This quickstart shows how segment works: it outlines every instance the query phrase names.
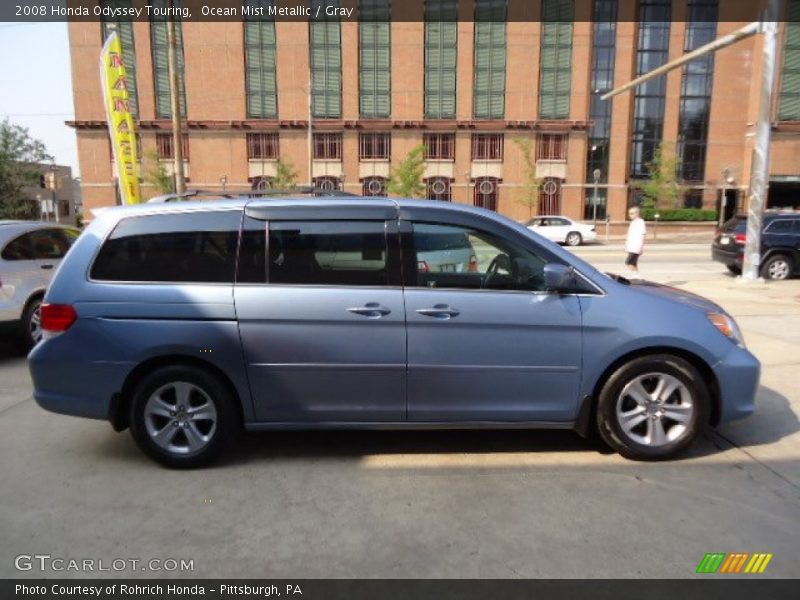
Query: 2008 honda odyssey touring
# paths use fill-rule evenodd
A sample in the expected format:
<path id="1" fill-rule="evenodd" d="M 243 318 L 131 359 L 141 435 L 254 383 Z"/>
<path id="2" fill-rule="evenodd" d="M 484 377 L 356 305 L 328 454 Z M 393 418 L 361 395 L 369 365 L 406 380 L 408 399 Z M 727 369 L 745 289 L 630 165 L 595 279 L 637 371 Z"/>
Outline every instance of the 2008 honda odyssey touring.
<path id="1" fill-rule="evenodd" d="M 181 202 L 108 209 L 99 215 L 74 245 L 57 272 L 42 307 L 43 340 L 29 355 L 36 402 L 50 411 L 110 421 L 117 431 L 128 427 L 142 450 L 159 462 L 179 468 L 206 464 L 244 428 L 251 430 L 334 428 L 574 428 L 584 435 L 596 428 L 604 440 L 627 458 L 664 460 L 684 450 L 706 427 L 752 414 L 760 367 L 745 347 L 736 323 L 722 308 L 703 298 L 673 288 L 609 276 L 515 222 L 486 210 L 440 202 L 369 198 L 243 199 Z"/>

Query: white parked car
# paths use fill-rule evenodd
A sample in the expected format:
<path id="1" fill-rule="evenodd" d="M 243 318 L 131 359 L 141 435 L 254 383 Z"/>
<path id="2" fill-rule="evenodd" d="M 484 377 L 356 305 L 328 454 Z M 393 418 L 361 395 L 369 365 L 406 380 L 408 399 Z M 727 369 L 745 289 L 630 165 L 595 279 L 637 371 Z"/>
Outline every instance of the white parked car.
<path id="1" fill-rule="evenodd" d="M 552 241 L 570 246 L 577 246 L 587 242 L 592 242 L 596 240 L 597 236 L 594 226 L 577 222 L 564 216 L 556 215 L 552 216 L 540 216 L 532 219 L 525 225 L 530 229 Z"/>
<path id="2" fill-rule="evenodd" d="M 46 222 L 0 220 L 0 326 L 17 326 L 26 347 L 32 347 L 41 339 L 40 308 L 44 294 L 60 261 L 80 234 L 77 229 Z"/>

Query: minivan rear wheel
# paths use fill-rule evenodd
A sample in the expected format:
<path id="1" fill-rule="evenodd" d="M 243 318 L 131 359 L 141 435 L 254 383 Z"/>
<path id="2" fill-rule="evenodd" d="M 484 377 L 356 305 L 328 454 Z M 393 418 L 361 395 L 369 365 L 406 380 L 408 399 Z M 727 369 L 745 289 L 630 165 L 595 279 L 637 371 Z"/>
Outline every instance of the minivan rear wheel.
<path id="1" fill-rule="evenodd" d="M 175 365 L 158 369 L 145 376 L 136 387 L 132 395 L 130 422 L 132 436 L 141 449 L 149 456 L 165 466 L 176 468 L 192 468 L 206 465 L 216 459 L 222 450 L 232 442 L 238 429 L 238 413 L 235 409 L 234 395 L 226 384 L 217 377 L 196 367 L 187 365 Z"/>
<path id="2" fill-rule="evenodd" d="M 660 354 L 636 358 L 618 368 L 608 379 L 600 392 L 597 409 L 598 429 L 604 441 L 626 458 L 638 460 L 661 460 L 673 458 L 687 448 L 704 430 L 709 420 L 710 402 L 708 391 L 698 371 L 687 361 L 674 355 Z"/>

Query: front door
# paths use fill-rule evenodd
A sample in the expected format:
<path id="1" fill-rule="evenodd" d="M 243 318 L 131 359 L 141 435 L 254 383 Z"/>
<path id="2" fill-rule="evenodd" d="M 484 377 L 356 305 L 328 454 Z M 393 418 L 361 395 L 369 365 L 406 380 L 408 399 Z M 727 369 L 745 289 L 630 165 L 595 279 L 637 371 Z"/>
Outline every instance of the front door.
<path id="1" fill-rule="evenodd" d="M 428 220 L 421 210 L 411 226 L 413 233 L 404 235 L 404 252 L 414 252 L 413 260 L 404 260 L 404 268 L 418 267 L 405 282 L 408 340 L 408 417 L 410 421 L 425 422 L 460 421 L 501 422 L 541 421 L 566 422 L 573 419 L 578 401 L 582 345 L 580 304 L 576 296 L 544 293 L 543 266 L 548 259 L 546 250 L 515 232 L 512 240 L 497 232 L 484 231 L 442 220 Z M 463 256 L 477 258 L 468 264 L 436 268 L 436 241 L 440 237 L 444 248 L 449 239 L 468 238 L 471 248 Z M 426 260 L 418 260 L 416 246 L 421 242 L 426 250 Z"/>
<path id="2" fill-rule="evenodd" d="M 387 231 L 397 224 L 380 220 L 272 220 L 268 222 L 247 217 L 241 244 L 238 277 L 234 294 L 241 339 L 258 421 L 267 422 L 384 422 L 405 420 L 405 377 L 406 341 L 403 296 L 399 278 L 399 255 L 397 235 Z M 390 240 L 394 243 L 394 252 L 389 252 Z"/>

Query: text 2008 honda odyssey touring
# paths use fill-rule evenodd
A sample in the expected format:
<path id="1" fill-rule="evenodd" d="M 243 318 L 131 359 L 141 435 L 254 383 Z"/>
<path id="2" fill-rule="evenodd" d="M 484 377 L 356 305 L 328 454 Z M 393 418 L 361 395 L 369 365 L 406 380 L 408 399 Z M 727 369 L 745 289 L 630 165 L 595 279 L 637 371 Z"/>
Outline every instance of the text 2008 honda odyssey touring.
<path id="1" fill-rule="evenodd" d="M 751 414 L 759 375 L 759 362 L 746 350 L 734 319 L 710 301 L 669 287 L 612 278 L 514 222 L 485 210 L 445 203 L 377 198 L 246 199 L 154 204 L 106 210 L 89 226 L 62 263 L 46 296 L 41 316 L 46 338 L 29 355 L 37 403 L 59 413 L 109 420 L 118 431 L 128 427 L 141 448 L 154 459 L 171 466 L 195 466 L 210 461 L 241 429 L 495 427 L 574 428 L 584 434 L 596 426 L 605 441 L 628 458 L 649 459 L 670 458 L 687 447 L 705 427 Z"/>

